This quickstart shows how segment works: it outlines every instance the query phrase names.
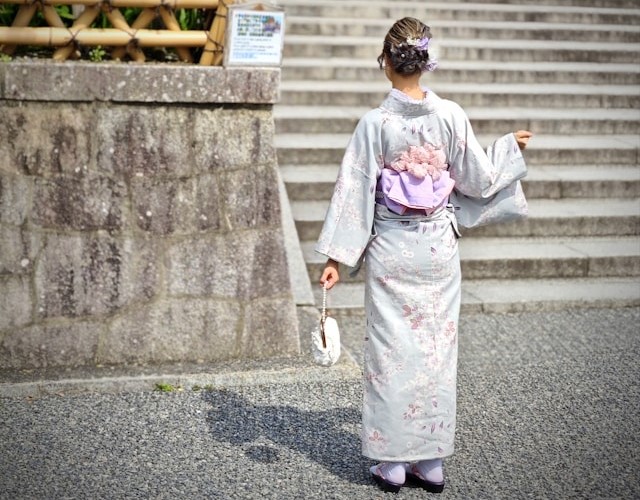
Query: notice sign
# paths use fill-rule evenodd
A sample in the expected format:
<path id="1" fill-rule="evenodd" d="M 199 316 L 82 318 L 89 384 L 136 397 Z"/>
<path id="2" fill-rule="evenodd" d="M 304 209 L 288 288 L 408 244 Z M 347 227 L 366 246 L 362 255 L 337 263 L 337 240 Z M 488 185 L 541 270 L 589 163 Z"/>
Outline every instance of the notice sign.
<path id="1" fill-rule="evenodd" d="M 275 8 L 266 9 L 262 6 L 252 8 L 246 5 L 231 5 L 228 12 L 227 35 L 226 45 L 224 51 L 224 65 L 277 66 L 281 65 L 284 34 L 284 12 Z"/>

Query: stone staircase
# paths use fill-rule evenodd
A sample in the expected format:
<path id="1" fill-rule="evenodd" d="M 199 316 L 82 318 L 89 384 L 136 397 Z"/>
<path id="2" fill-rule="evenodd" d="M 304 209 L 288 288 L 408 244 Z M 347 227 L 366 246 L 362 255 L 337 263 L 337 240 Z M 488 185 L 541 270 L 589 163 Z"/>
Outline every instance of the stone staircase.
<path id="1" fill-rule="evenodd" d="M 300 294 L 299 305 L 319 300 L 317 281 L 326 260 L 312 250 L 320 230 L 344 149 L 358 118 L 380 103 L 390 87 L 376 63 L 384 35 L 394 21 L 408 14 L 421 19 L 431 26 L 440 66 L 435 73 L 427 74 L 422 82 L 442 96 L 463 105 L 483 145 L 510 131 L 527 128 L 536 134 L 525 154 L 530 172 L 523 185 L 530 205 L 530 218 L 515 223 L 489 226 L 466 232 L 460 242 L 463 277 L 463 311 L 513 311 L 575 307 L 640 305 L 640 4 L 635 0 L 593 0 L 431 1 L 281 0 L 287 19 L 280 103 L 275 108 L 277 154 L 306 268 L 296 267 L 291 274 L 308 288 L 307 272 L 316 297 Z M 354 279 L 348 279 L 330 295 L 333 313 L 347 315 L 363 311 L 362 273 Z"/>

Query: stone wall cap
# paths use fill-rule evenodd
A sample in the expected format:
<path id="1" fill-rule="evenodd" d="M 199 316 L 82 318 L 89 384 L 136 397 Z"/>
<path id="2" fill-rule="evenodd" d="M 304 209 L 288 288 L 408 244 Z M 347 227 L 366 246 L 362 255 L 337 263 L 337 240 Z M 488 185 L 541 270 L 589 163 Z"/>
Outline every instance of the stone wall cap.
<path id="1" fill-rule="evenodd" d="M 72 61 L 58 62 L 52 60 L 30 59 L 22 59 L 0 64 L 0 99 L 10 100 L 86 102 L 97 101 L 126 102 L 192 103 L 273 104 L 280 99 L 280 69 L 267 67 L 219 67 L 192 65 L 177 63 L 137 63 Z"/>

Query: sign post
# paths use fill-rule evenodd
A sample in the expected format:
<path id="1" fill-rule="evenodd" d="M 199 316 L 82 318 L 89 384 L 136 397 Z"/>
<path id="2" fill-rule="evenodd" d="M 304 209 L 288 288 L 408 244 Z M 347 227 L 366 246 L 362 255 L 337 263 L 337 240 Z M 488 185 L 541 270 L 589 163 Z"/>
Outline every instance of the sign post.
<path id="1" fill-rule="evenodd" d="M 229 6 L 224 61 L 224 66 L 281 66 L 282 52 L 284 38 L 285 16 L 283 9 L 266 4 L 236 4 Z"/>

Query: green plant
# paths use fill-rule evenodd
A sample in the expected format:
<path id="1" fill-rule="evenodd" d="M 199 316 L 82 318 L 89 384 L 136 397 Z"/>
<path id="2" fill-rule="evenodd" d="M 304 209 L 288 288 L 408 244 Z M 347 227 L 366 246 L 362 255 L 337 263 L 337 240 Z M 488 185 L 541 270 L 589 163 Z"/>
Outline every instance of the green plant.
<path id="1" fill-rule="evenodd" d="M 105 54 L 106 56 L 106 51 L 102 46 L 98 45 L 89 51 L 89 57 L 91 61 L 95 62 L 99 62 L 103 61 Z"/>
<path id="2" fill-rule="evenodd" d="M 8 62 L 12 60 L 12 57 L 8 54 L 7 54 L 0 52 L 0 62 Z"/>
<path id="3" fill-rule="evenodd" d="M 182 30 L 200 30 L 204 29 L 205 15 L 205 11 L 200 9 L 178 9 L 175 13 L 179 25 Z"/>
<path id="4" fill-rule="evenodd" d="M 0 25 L 5 26 L 11 26 L 20 5 L 14 4 L 0 4 Z"/>
<path id="5" fill-rule="evenodd" d="M 168 383 L 164 383 L 160 382 L 162 383 L 156 383 L 155 386 L 155 391 L 163 392 L 168 393 L 168 392 L 181 391 L 183 387 L 179 386 L 174 386 Z"/>
<path id="6" fill-rule="evenodd" d="M 143 9 L 139 8 L 132 7 L 121 8 L 121 12 L 127 23 L 127 24 L 131 25 L 137 18 Z M 106 16 L 104 16 L 106 20 Z"/>
<path id="7" fill-rule="evenodd" d="M 70 5 L 56 5 L 58 6 L 54 6 L 54 8 L 57 12 L 61 19 L 68 21 L 74 21 L 75 17 L 73 13 L 72 8 Z"/>

